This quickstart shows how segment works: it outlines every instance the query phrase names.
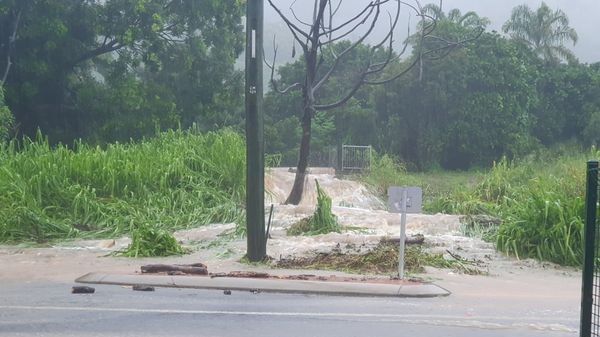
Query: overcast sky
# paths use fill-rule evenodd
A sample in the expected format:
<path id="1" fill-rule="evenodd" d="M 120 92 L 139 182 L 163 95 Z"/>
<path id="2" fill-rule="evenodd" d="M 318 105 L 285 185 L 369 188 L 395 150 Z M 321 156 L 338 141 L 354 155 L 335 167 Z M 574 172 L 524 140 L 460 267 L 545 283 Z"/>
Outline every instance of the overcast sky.
<path id="1" fill-rule="evenodd" d="M 554 10 L 559 9 L 563 10 L 569 18 L 571 27 L 575 28 L 579 36 L 579 41 L 575 46 L 567 45 L 579 58 L 583 62 L 589 63 L 600 62 L 600 37 L 596 36 L 600 33 L 600 0 L 545 0 L 546 4 Z M 474 11 L 479 15 L 491 19 L 491 24 L 488 29 L 501 31 L 501 26 L 509 19 L 512 8 L 522 4 L 526 4 L 535 10 L 540 6 L 542 0 L 443 0 L 443 8 L 445 12 L 457 7 L 461 12 Z M 273 40 L 273 34 L 277 35 L 277 39 L 280 46 L 280 54 L 288 52 L 291 44 L 291 35 L 285 34 L 285 28 L 277 15 L 265 0 L 265 47 L 267 54 L 270 54 L 268 50 L 269 41 Z M 365 0 L 345 0 L 342 5 L 343 9 L 340 13 L 347 16 L 361 9 L 369 1 Z M 312 12 L 312 0 L 297 0 L 294 8 L 299 16 L 308 15 Z M 272 0 L 283 9 L 287 9 L 291 0 Z M 399 27 L 407 27 L 406 21 Z M 420 1 L 424 4 L 433 1 Z M 385 29 L 381 26 L 380 31 Z"/>

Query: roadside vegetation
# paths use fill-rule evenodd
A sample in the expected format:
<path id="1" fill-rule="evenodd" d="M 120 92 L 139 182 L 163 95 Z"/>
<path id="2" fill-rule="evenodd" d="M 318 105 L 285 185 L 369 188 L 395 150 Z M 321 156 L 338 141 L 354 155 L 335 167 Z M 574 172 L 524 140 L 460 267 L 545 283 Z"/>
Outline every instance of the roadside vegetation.
<path id="1" fill-rule="evenodd" d="M 245 190 L 245 150 L 243 136 L 229 130 L 202 134 L 194 131 L 172 131 L 161 133 L 155 138 L 140 142 L 110 144 L 105 148 L 90 146 L 78 141 L 71 148 L 64 145 L 51 146 L 40 133 L 35 140 L 12 141 L 0 147 L 0 242 L 43 241 L 78 237 L 93 238 L 115 237 L 130 233 L 144 226 L 155 226 L 169 231 L 220 222 L 243 222 Z"/>
<path id="2" fill-rule="evenodd" d="M 488 228 L 479 229 L 481 235 L 494 241 L 499 250 L 519 258 L 535 258 L 565 265 L 579 266 L 583 258 L 584 202 L 585 188 L 585 164 L 588 159 L 600 157 L 600 152 L 595 149 L 586 152 L 570 147 L 532 154 L 520 160 L 509 160 L 504 158 L 494 164 L 492 168 L 486 171 L 474 171 L 459 173 L 435 172 L 424 174 L 407 173 L 401 165 L 395 168 L 398 177 L 394 184 L 413 183 L 424 188 L 424 210 L 428 213 L 438 213 L 457 214 L 470 216 L 485 215 L 500 219 L 501 223 L 496 230 Z M 381 186 L 390 182 L 385 174 L 382 179 L 380 170 L 376 165 L 374 170 L 365 177 L 365 181 L 375 186 L 376 190 L 381 190 Z M 385 170 L 394 171 L 391 166 Z"/>
<path id="3" fill-rule="evenodd" d="M 217 222 L 237 222 L 237 235 L 243 235 L 245 175 L 243 73 L 234 66 L 244 48 L 244 1 L 175 1 L 153 0 L 109 1 L 30 1 L 0 1 L 0 42 L 0 58 L 0 243 L 41 242 L 71 238 L 111 238 L 155 229 L 167 232 Z M 424 187 L 424 211 L 488 216 L 502 220 L 497 230 L 486 228 L 486 238 L 495 242 L 500 250 L 521 258 L 532 257 L 568 265 L 579 265 L 582 257 L 584 162 L 600 153 L 579 150 L 600 145 L 600 61 L 581 63 L 569 49 L 579 38 L 564 12 L 543 4 L 536 9 L 517 6 L 502 25 L 503 35 L 491 29 L 491 22 L 476 12 L 428 5 L 422 7 L 435 39 L 409 37 L 405 55 L 397 55 L 380 45 L 371 47 L 360 40 L 333 39 L 321 50 L 325 55 L 318 64 L 327 81 L 317 81 L 319 105 L 304 105 L 301 91 L 282 96 L 268 89 L 264 98 L 264 129 L 267 166 L 296 166 L 302 137 L 312 154 L 310 166 L 331 165 L 333 149 L 345 144 L 371 145 L 378 154 L 368 175 L 361 177 L 383 198 L 389 185 L 412 185 Z M 271 65 L 282 89 L 307 79 L 306 56 L 293 47 L 292 57 Z M 320 211 L 308 225 L 310 234 L 339 229 L 326 206 L 328 198 L 319 196 Z M 380 81 L 362 76 L 378 68 L 377 63 L 387 69 L 382 78 L 396 79 L 379 86 L 353 84 L 358 77 L 372 85 Z M 441 42 L 451 42 L 451 53 L 440 53 Z M 341 92 L 353 93 L 340 101 Z M 465 36 L 478 38 L 459 43 Z"/>

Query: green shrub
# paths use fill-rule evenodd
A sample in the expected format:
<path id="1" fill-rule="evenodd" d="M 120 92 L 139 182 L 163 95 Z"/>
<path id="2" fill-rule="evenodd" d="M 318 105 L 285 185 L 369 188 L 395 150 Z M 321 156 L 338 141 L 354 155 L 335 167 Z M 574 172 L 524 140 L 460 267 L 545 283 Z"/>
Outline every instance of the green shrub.
<path id="1" fill-rule="evenodd" d="M 116 255 L 136 258 L 141 257 L 152 257 L 163 256 L 182 255 L 188 253 L 171 234 L 165 230 L 157 226 L 141 225 L 132 230 L 131 237 L 132 240 L 130 245 L 125 249 L 117 253 Z"/>
<path id="2" fill-rule="evenodd" d="M 594 111 L 591 115 L 582 133 L 582 139 L 586 144 L 596 146 L 600 146 L 600 111 Z"/>
<path id="3" fill-rule="evenodd" d="M 317 206 L 315 212 L 311 217 L 302 220 L 298 223 L 290 228 L 287 233 L 289 235 L 313 235 L 324 234 L 332 232 L 341 232 L 341 227 L 338 222 L 336 217 L 332 212 L 332 200 L 320 186 L 317 180 L 315 180 L 317 192 Z"/>
<path id="4" fill-rule="evenodd" d="M 0 143 L 1 143 L 9 138 L 10 134 L 14 121 L 14 117 L 12 113 L 5 103 L 4 96 L 4 90 L 0 87 Z"/>

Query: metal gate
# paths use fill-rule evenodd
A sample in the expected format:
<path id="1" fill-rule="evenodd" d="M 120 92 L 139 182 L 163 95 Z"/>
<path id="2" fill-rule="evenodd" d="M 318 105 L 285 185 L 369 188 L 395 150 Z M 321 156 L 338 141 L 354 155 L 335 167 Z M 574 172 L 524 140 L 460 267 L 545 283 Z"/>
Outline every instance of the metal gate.
<path id="1" fill-rule="evenodd" d="M 582 283 L 581 308 L 580 333 L 580 337 L 600 336 L 600 230 L 598 230 L 597 214 L 598 212 L 598 161 L 591 161 L 587 163 L 586 202 L 585 246 L 584 253 L 584 259 Z"/>
<path id="2" fill-rule="evenodd" d="M 370 146 L 342 145 L 341 167 L 342 173 L 369 170 L 371 163 L 372 147 Z"/>

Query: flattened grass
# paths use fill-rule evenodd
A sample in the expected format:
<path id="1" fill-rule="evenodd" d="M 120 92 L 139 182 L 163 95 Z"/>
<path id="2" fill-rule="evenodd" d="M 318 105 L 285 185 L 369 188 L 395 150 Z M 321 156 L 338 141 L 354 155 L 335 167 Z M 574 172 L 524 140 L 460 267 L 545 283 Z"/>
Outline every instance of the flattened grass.
<path id="1" fill-rule="evenodd" d="M 368 273 L 388 275 L 398 273 L 398 249 L 397 245 L 386 243 L 380 243 L 379 245 L 365 252 L 359 253 L 354 253 L 348 252 L 344 253 L 339 250 L 335 250 L 331 252 L 320 252 L 308 257 L 280 259 L 275 265 L 280 268 L 304 269 L 335 270 L 356 273 Z M 408 246 L 405 254 L 405 268 L 408 273 L 421 273 L 425 272 L 425 266 L 452 269 L 460 273 L 475 275 L 485 274 L 487 272 L 478 266 L 476 261 L 472 261 L 452 259 L 446 259 L 441 253 L 429 253 L 420 247 L 416 246 Z"/>

